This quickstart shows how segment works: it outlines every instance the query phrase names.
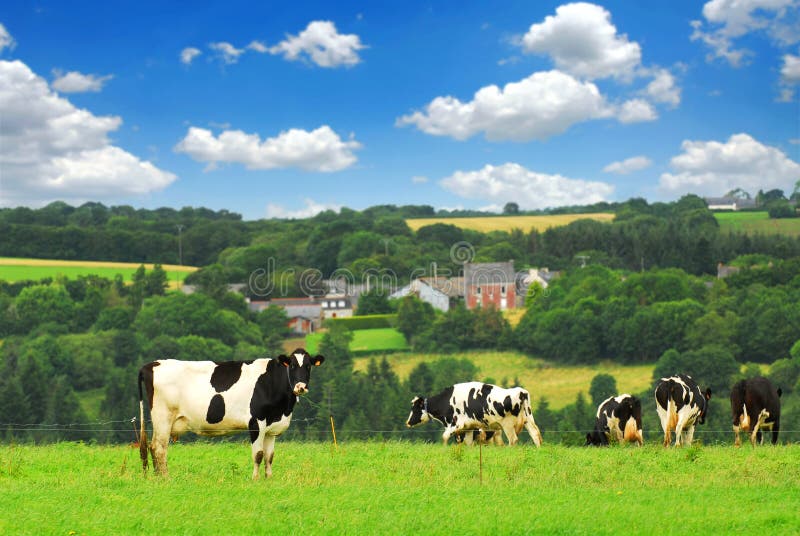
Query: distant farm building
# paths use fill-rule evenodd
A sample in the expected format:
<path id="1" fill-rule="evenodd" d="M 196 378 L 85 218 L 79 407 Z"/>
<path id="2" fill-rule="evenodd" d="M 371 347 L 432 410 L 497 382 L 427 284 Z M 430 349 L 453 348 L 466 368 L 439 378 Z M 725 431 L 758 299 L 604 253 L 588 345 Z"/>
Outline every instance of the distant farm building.
<path id="1" fill-rule="evenodd" d="M 710 210 L 727 210 L 736 211 L 744 209 L 751 209 L 756 207 L 756 202 L 752 199 L 745 199 L 729 197 L 708 197 L 704 199 Z"/>
<path id="2" fill-rule="evenodd" d="M 394 293 L 390 295 L 390 299 L 395 299 L 404 297 L 413 294 L 423 301 L 430 304 L 435 308 L 446 313 L 451 306 L 464 297 L 464 277 L 449 278 L 435 277 L 421 277 L 411 281 L 410 283 Z"/>
<path id="3" fill-rule="evenodd" d="M 321 326 L 322 320 L 322 307 L 320 302 L 316 301 L 312 298 L 280 298 L 267 301 L 251 301 L 249 305 L 251 311 L 259 312 L 272 305 L 278 306 L 284 309 L 288 318 L 287 326 L 296 334 L 306 334 L 315 332 Z"/>
<path id="4" fill-rule="evenodd" d="M 467 309 L 473 309 L 479 307 L 487 307 L 492 305 L 499 310 L 504 310 L 524 305 L 524 295 L 518 297 L 517 288 L 517 277 L 514 267 L 514 262 L 513 260 L 506 262 L 484 263 L 465 263 L 464 268 L 465 290 L 465 301 Z"/>

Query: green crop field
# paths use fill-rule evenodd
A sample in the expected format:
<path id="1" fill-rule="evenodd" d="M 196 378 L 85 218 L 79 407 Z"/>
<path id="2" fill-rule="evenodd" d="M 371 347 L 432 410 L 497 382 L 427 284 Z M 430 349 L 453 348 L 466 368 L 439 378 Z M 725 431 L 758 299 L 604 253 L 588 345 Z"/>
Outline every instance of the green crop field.
<path id="1" fill-rule="evenodd" d="M 796 534 L 800 523 L 800 445 L 748 448 L 699 446 L 670 450 L 650 443 L 642 447 L 576 448 L 548 445 L 536 450 L 529 441 L 514 447 L 470 447 L 388 441 L 341 443 L 338 449 L 327 443 L 304 443 L 278 440 L 272 479 L 252 481 L 249 442 L 174 444 L 170 449 L 170 477 L 142 476 L 137 448 L 64 443 L 47 446 L 0 445 L 0 531 L 4 534 L 209 534 L 525 534 L 728 534 L 739 533 Z"/>
<path id="2" fill-rule="evenodd" d="M 720 226 L 721 230 L 729 232 L 743 232 L 749 234 L 779 234 L 791 236 L 800 236 L 800 218 L 776 219 L 770 219 L 767 212 L 719 212 L 714 214 Z"/>
<path id="3" fill-rule="evenodd" d="M 559 409 L 575 401 L 576 394 L 581 391 L 588 396 L 588 389 L 593 377 L 600 373 L 611 374 L 615 378 L 619 392 L 637 393 L 649 388 L 652 383 L 653 365 L 643 365 L 627 366 L 610 362 L 606 362 L 590 366 L 556 366 L 540 359 L 533 359 L 521 353 L 511 352 L 486 351 L 451 354 L 429 354 L 407 353 L 387 354 L 387 360 L 402 380 L 406 379 L 413 368 L 423 361 L 429 363 L 436 360 L 447 358 L 468 359 L 479 368 L 479 374 L 476 380 L 490 379 L 498 383 L 517 384 L 530 390 L 534 403 L 541 397 L 546 396 L 552 409 Z M 369 357 L 355 358 L 354 369 L 359 370 L 366 370 Z"/>
<path id="4" fill-rule="evenodd" d="M 112 279 L 118 274 L 122 274 L 126 281 L 130 281 L 140 264 L 134 263 L 101 262 L 87 261 L 71 261 L 36 259 L 0 258 L 0 279 L 11 282 L 23 280 L 37 280 L 49 277 L 54 279 L 60 276 L 71 278 L 75 278 L 80 275 L 96 275 Z M 171 285 L 174 289 L 190 273 L 198 269 L 196 267 L 171 265 L 163 265 Z M 153 269 L 153 264 L 145 264 L 145 269 Z"/>
<path id="5" fill-rule="evenodd" d="M 353 330 L 353 339 L 350 344 L 351 351 L 358 352 L 393 352 L 407 349 L 408 345 L 404 337 L 400 332 L 393 328 L 380 328 L 376 329 Z M 306 348 L 310 353 L 316 353 L 319 344 L 324 334 L 320 332 L 307 335 L 305 344 Z"/>
<path id="6" fill-rule="evenodd" d="M 510 231 L 514 229 L 520 229 L 526 232 L 533 230 L 543 231 L 548 228 L 566 225 L 580 219 L 592 219 L 605 222 L 613 220 L 615 215 L 611 213 L 591 213 L 585 214 L 542 215 L 538 216 L 496 216 L 452 218 L 428 218 L 406 219 L 407 224 L 414 232 L 422 227 L 438 223 L 450 224 L 465 229 L 475 230 L 486 233 L 493 231 Z"/>

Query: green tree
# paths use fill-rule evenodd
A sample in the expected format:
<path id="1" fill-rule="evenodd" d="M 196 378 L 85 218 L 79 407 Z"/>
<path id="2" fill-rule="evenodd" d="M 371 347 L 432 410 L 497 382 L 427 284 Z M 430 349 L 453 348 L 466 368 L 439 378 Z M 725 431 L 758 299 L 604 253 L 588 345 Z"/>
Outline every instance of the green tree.
<path id="1" fill-rule="evenodd" d="M 358 307 L 355 313 L 358 316 L 378 314 L 387 314 L 392 312 L 392 308 L 388 298 L 388 292 L 380 288 L 374 288 L 360 295 L 358 303 Z"/>
<path id="2" fill-rule="evenodd" d="M 146 276 L 144 284 L 144 295 L 149 296 L 164 295 L 168 286 L 168 277 L 166 271 L 162 268 L 161 264 L 155 264 L 154 266 Z"/>
<path id="3" fill-rule="evenodd" d="M 271 305 L 259 312 L 256 318 L 256 322 L 259 327 L 264 338 L 273 337 L 280 339 L 290 336 L 291 331 L 288 325 L 289 319 L 285 309 L 277 305 Z"/>
<path id="4" fill-rule="evenodd" d="M 519 206 L 517 203 L 513 202 L 510 202 L 506 203 L 503 209 L 503 214 L 511 215 L 515 215 L 519 213 Z"/>
<path id="5" fill-rule="evenodd" d="M 137 310 L 141 307 L 146 294 L 145 292 L 147 281 L 146 269 L 145 269 L 144 265 L 140 265 L 132 276 L 132 282 L 128 290 L 127 299 L 129 304 L 133 309 Z"/>
<path id="6" fill-rule="evenodd" d="M 397 328 L 405 337 L 407 341 L 411 343 L 413 338 L 421 333 L 431 325 L 434 319 L 435 314 L 432 306 L 413 295 L 409 295 L 400 299 L 397 309 Z"/>
<path id="7" fill-rule="evenodd" d="M 26 332 L 31 331 L 34 327 L 47 322 L 54 322 L 68 325 L 74 311 L 74 303 L 64 287 L 60 285 L 35 285 L 23 289 L 15 300 L 15 307 L 19 321 L 20 328 Z"/>
<path id="8" fill-rule="evenodd" d="M 705 387 L 710 387 L 714 393 L 724 396 L 728 393 L 735 375 L 739 373 L 740 367 L 729 350 L 721 346 L 710 345 L 697 350 L 691 350 L 681 353 L 674 349 L 667 350 L 657 361 L 653 375 L 654 383 L 663 377 L 667 377 L 680 373 L 689 374 L 705 391 Z"/>
<path id="9" fill-rule="evenodd" d="M 593 407 L 597 408 L 603 401 L 612 396 L 617 396 L 617 391 L 616 380 L 612 375 L 602 373 L 594 376 L 591 382 L 589 393 Z"/>

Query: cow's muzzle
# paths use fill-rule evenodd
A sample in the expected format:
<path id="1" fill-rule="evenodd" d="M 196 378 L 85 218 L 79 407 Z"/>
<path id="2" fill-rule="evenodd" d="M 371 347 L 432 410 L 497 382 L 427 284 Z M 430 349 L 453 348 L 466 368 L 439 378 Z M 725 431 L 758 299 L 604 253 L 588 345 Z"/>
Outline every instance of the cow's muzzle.
<path id="1" fill-rule="evenodd" d="M 299 396 L 307 393 L 308 391 L 307 385 L 304 383 L 297 383 L 294 387 L 293 391 L 295 395 Z"/>

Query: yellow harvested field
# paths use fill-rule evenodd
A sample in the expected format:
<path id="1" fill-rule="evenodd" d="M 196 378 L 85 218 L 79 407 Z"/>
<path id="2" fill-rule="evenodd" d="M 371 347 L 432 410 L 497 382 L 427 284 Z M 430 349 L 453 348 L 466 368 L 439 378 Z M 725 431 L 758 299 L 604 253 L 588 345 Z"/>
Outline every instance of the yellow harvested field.
<path id="1" fill-rule="evenodd" d="M 108 262 L 100 261 L 77 261 L 23 258 L 10 258 L 0 257 L 0 266 L 30 266 L 53 267 L 72 267 L 95 268 L 121 268 L 126 269 L 131 268 L 135 269 L 139 267 L 141 263 Z M 164 264 L 162 268 L 167 271 L 193 272 L 199 269 L 196 267 Z M 145 269 L 152 269 L 155 264 L 144 263 Z"/>
<path id="2" fill-rule="evenodd" d="M 577 220 L 586 219 L 591 219 L 603 222 L 611 222 L 616 215 L 610 213 L 594 213 L 588 214 L 539 215 L 535 216 L 497 216 L 453 218 L 433 218 L 405 219 L 406 223 L 414 232 L 422 227 L 438 223 L 454 225 L 458 227 L 482 232 L 501 231 L 510 231 L 514 229 L 520 229 L 526 233 L 532 230 L 543 231 L 552 227 L 564 226 Z"/>

